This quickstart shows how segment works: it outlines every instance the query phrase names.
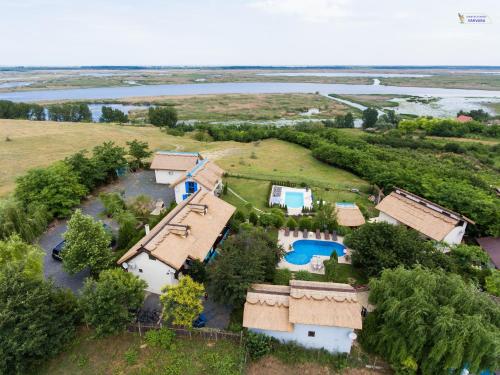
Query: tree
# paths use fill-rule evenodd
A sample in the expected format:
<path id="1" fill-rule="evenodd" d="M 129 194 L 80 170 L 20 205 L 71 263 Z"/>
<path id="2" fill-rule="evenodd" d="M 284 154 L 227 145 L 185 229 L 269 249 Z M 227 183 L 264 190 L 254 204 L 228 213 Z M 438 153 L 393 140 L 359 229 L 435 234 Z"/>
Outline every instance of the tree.
<path id="1" fill-rule="evenodd" d="M 109 123 L 113 122 L 120 123 L 127 123 L 129 120 L 127 114 L 116 108 L 115 109 L 109 106 L 102 106 L 101 109 L 101 115 L 99 121 Z"/>
<path id="2" fill-rule="evenodd" d="M 298 225 L 296 221 L 293 217 L 290 217 L 287 222 L 286 225 L 288 228 L 293 229 L 297 228 L 298 226 Z"/>
<path id="3" fill-rule="evenodd" d="M 177 116 L 177 112 L 174 107 L 150 107 L 148 113 L 150 123 L 156 126 L 163 127 L 165 126 L 170 128 L 173 127 L 177 124 L 178 117 Z"/>
<path id="4" fill-rule="evenodd" d="M 208 273 L 207 275 L 206 265 L 201 261 L 197 259 L 196 259 L 189 261 L 189 267 L 186 271 L 187 275 L 189 275 L 194 281 L 202 284 L 206 282 L 207 281 Z"/>
<path id="5" fill-rule="evenodd" d="M 80 300 L 80 304 L 84 317 L 84 321 L 94 327 L 97 335 L 101 336 L 116 333 L 124 330 L 134 319 L 135 313 L 142 305 L 144 300 L 145 294 L 144 290 L 147 286 L 146 282 L 131 273 L 126 272 L 118 268 L 102 271 L 98 280 L 88 279 L 86 280 Z"/>
<path id="6" fill-rule="evenodd" d="M 474 279 L 479 281 L 481 270 L 486 268 L 490 259 L 487 253 L 479 246 L 460 244 L 451 249 L 450 255 L 456 266 L 459 273 L 467 279 Z"/>
<path id="7" fill-rule="evenodd" d="M 203 305 L 201 299 L 205 292 L 205 289 L 203 285 L 194 281 L 190 276 L 186 275 L 180 279 L 178 285 L 166 285 L 162 290 L 162 295 L 159 297 L 163 307 L 162 315 L 165 320 L 171 321 L 173 325 L 188 327 L 192 327 L 192 324 L 203 310 Z"/>
<path id="8" fill-rule="evenodd" d="M 111 239 L 109 234 L 104 228 L 102 223 L 95 221 L 91 216 L 82 214 L 81 210 L 76 210 L 68 222 L 68 229 L 64 235 L 65 245 L 63 252 L 63 266 L 68 273 L 74 274 L 83 270 L 89 267 L 92 275 L 98 275 L 100 271 L 104 270 L 110 267 L 112 263 L 112 255 L 110 249 L 110 245 Z"/>
<path id="9" fill-rule="evenodd" d="M 136 139 L 126 143 L 129 147 L 128 154 L 133 157 L 133 166 L 136 168 L 142 168 L 144 165 L 142 160 L 152 155 L 152 151 L 149 150 L 149 146 L 147 142 L 140 141 Z"/>
<path id="10" fill-rule="evenodd" d="M 131 246 L 131 242 L 138 236 L 138 232 L 137 228 L 138 222 L 135 216 L 129 211 L 123 211 L 116 215 L 116 220 L 120 226 L 119 228 L 117 242 L 117 249 L 127 249 Z"/>
<path id="11" fill-rule="evenodd" d="M 344 116 L 343 127 L 346 128 L 354 128 L 354 118 L 352 113 L 350 112 L 346 112 L 348 113 Z"/>
<path id="12" fill-rule="evenodd" d="M 115 192 L 108 193 L 103 193 L 99 194 L 99 198 L 104 206 L 104 212 L 108 217 L 112 217 L 121 213 L 126 208 L 125 203 L 122 197 L 119 193 Z"/>
<path id="13" fill-rule="evenodd" d="M 353 265 L 361 270 L 368 276 L 378 276 L 385 268 L 395 268 L 400 265 L 408 266 L 412 266 L 418 263 L 430 267 L 441 267 L 449 270 L 450 264 L 448 258 L 438 250 L 434 249 L 431 243 L 422 239 L 416 231 L 407 228 L 403 226 L 399 226 L 386 223 L 366 223 L 357 230 L 347 235 L 343 243 L 352 250 L 352 261 Z"/>
<path id="14" fill-rule="evenodd" d="M 97 167 L 95 158 L 89 158 L 86 156 L 87 150 L 82 150 L 66 158 L 64 161 L 70 168 L 74 172 L 78 175 L 78 179 L 80 183 L 86 187 L 88 191 L 93 190 L 98 184 L 103 182 L 106 178 L 106 173 L 98 168 Z"/>
<path id="15" fill-rule="evenodd" d="M 493 370 L 499 367 L 500 349 L 500 307 L 488 297 L 464 282 L 459 276 L 438 271 L 427 270 L 419 267 L 409 271 L 400 267 L 393 270 L 385 270 L 379 279 L 371 279 L 370 284 L 370 303 L 376 306 L 375 311 L 367 316 L 360 339 L 364 347 L 385 357 L 396 370 L 414 367 L 413 371 L 403 373 L 420 373 L 424 375 L 447 373 L 459 373 L 464 368 L 468 368 L 471 373 L 478 373 L 482 370 Z"/>
<path id="16" fill-rule="evenodd" d="M 328 203 L 321 206 L 317 211 L 315 216 L 313 220 L 313 226 L 318 229 L 323 230 L 325 229 L 332 230 L 336 229 L 338 225 L 337 222 L 336 213 L 335 209 L 333 205 Z"/>
<path id="17" fill-rule="evenodd" d="M 238 306 L 242 305 L 245 299 L 247 289 L 252 283 L 268 281 L 272 281 L 276 272 L 276 266 L 283 256 L 283 250 L 272 236 L 261 228 L 251 227 L 242 227 L 238 233 L 226 239 L 219 255 L 209 266 L 209 290 L 215 301 Z"/>
<path id="18" fill-rule="evenodd" d="M 26 208 L 24 208 L 21 202 L 12 198 L 0 200 L 0 239 L 6 239 L 15 234 L 19 235 L 25 242 L 31 242 L 44 231 L 48 223 L 50 216 L 45 206 L 37 203 L 31 204 Z"/>
<path id="19" fill-rule="evenodd" d="M 17 235 L 12 235 L 10 238 L 4 241 L 0 241 L 0 273 L 7 268 L 17 267 L 18 270 L 20 267 L 27 276 L 35 278 L 41 278 L 43 275 L 43 252 L 39 247 L 23 242 L 21 238 Z"/>
<path id="20" fill-rule="evenodd" d="M 374 127 L 377 121 L 378 117 L 378 111 L 374 108 L 368 108 L 363 111 L 362 115 L 363 121 L 363 128 L 369 128 Z"/>
<path id="21" fill-rule="evenodd" d="M 493 270 L 491 274 L 485 278 L 485 283 L 486 291 L 491 294 L 496 295 L 494 296 L 500 297 L 500 270 Z"/>
<path id="22" fill-rule="evenodd" d="M 72 293 L 66 290 L 55 288 L 52 281 L 45 281 L 42 277 L 32 278 L 22 265 L 0 270 L 0 273 L 0 330 L 0 374 L 22 374 L 31 373 L 30 369 L 50 357 L 60 352 L 74 336 L 75 328 L 78 318 L 76 299 Z"/>
<path id="23" fill-rule="evenodd" d="M 258 224 L 259 218 L 257 214 L 252 210 L 249 214 L 249 221 L 252 225 L 256 226 Z"/>
<path id="24" fill-rule="evenodd" d="M 31 204 L 44 205 L 51 216 L 62 217 L 68 216 L 72 208 L 79 204 L 81 199 L 87 192 L 86 188 L 80 184 L 78 176 L 63 162 L 58 162 L 47 168 L 37 168 L 29 170 L 25 175 L 18 178 L 15 192 L 15 196 L 27 207 Z"/>
<path id="25" fill-rule="evenodd" d="M 49 118 L 52 121 L 81 122 L 92 122 L 92 114 L 87 104 L 83 103 L 64 103 L 62 104 L 56 104 L 48 106 Z"/>
<path id="26" fill-rule="evenodd" d="M 299 228 L 302 230 L 306 230 L 310 231 L 312 227 L 312 222 L 311 218 L 307 217 L 303 217 L 299 219 L 298 224 Z"/>
<path id="27" fill-rule="evenodd" d="M 93 149 L 93 159 L 95 162 L 98 174 L 99 176 L 104 176 L 104 180 L 100 182 L 104 182 L 109 178 L 115 178 L 117 169 L 125 167 L 127 164 L 125 157 L 126 153 L 124 148 L 116 146 L 114 142 L 110 141 L 111 142 L 105 142 L 101 145 L 95 146 Z"/>

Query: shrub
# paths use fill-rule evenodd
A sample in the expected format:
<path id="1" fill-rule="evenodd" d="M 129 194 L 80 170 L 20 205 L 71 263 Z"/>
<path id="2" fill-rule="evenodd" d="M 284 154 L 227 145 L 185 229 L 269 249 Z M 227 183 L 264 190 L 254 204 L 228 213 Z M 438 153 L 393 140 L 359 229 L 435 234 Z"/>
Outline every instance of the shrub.
<path id="1" fill-rule="evenodd" d="M 259 218 L 257 214 L 253 211 L 251 211 L 249 215 L 249 222 L 254 225 L 257 225 L 259 220 Z"/>
<path id="2" fill-rule="evenodd" d="M 104 207 L 104 212 L 108 217 L 112 217 L 118 214 L 125 209 L 125 203 L 120 194 L 115 192 L 110 193 L 102 193 L 98 196 Z"/>
<path id="3" fill-rule="evenodd" d="M 312 221 L 311 219 L 307 217 L 304 217 L 300 219 L 298 223 L 300 229 L 303 230 L 311 230 L 312 226 Z"/>
<path id="4" fill-rule="evenodd" d="M 169 350 L 172 346 L 174 342 L 175 338 L 175 332 L 165 327 L 160 328 L 162 329 L 156 330 L 150 330 L 146 332 L 145 337 L 146 342 L 151 345 L 165 350 Z"/>
<path id="5" fill-rule="evenodd" d="M 247 351 L 251 358 L 251 359 L 255 360 L 260 358 L 270 353 L 272 348 L 272 338 L 268 336 L 261 334 L 249 332 L 245 340 L 245 347 Z"/>
<path id="6" fill-rule="evenodd" d="M 295 278 L 296 280 L 313 281 L 314 277 L 309 271 L 304 270 L 300 270 L 295 273 Z"/>
<path id="7" fill-rule="evenodd" d="M 234 220 L 239 223 L 241 223 L 246 222 L 246 217 L 244 213 L 241 211 L 239 210 L 238 209 L 234 215 Z"/>
<path id="8" fill-rule="evenodd" d="M 336 252 L 333 252 L 330 258 L 330 259 L 324 261 L 325 273 L 325 277 L 327 281 L 334 281 L 336 273 L 337 270 L 336 270 L 338 262 L 338 257 Z"/>
<path id="9" fill-rule="evenodd" d="M 295 219 L 291 218 L 289 218 L 287 222 L 286 226 L 291 229 L 294 229 L 298 227 L 298 225 Z"/>
<path id="10" fill-rule="evenodd" d="M 195 259 L 190 261 L 189 267 L 186 271 L 187 275 L 191 276 L 191 278 L 195 281 L 199 283 L 204 283 L 207 279 L 207 273 L 205 264 L 201 261 L 197 259 Z"/>
<path id="11" fill-rule="evenodd" d="M 273 283 L 279 285 L 289 285 L 289 282 L 292 276 L 292 274 L 290 270 L 286 268 L 282 269 L 277 269 L 274 278 Z"/>

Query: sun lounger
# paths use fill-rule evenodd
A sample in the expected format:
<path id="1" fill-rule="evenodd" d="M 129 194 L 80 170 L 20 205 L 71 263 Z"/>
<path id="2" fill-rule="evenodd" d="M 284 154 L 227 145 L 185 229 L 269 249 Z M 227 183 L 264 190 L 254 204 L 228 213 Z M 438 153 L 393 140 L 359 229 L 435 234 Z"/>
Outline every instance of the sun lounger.
<path id="1" fill-rule="evenodd" d="M 328 230 L 325 230 L 324 235 L 324 239 L 326 240 L 330 240 L 330 235 Z"/>
<path id="2" fill-rule="evenodd" d="M 293 237 L 298 237 L 298 230 L 299 229 L 295 228 L 293 233 Z"/>
<path id="3" fill-rule="evenodd" d="M 316 239 L 321 239 L 321 233 L 319 229 L 317 229 L 315 235 L 316 233 Z"/>
<path id="4" fill-rule="evenodd" d="M 332 234 L 332 239 L 333 241 L 337 241 L 337 235 L 336 231 L 333 231 Z"/>
<path id="5" fill-rule="evenodd" d="M 308 230 L 306 229 L 304 229 L 303 234 L 303 238 L 308 238 Z"/>
<path id="6" fill-rule="evenodd" d="M 290 232 L 290 230 L 287 226 L 284 230 L 284 236 L 288 237 Z"/>

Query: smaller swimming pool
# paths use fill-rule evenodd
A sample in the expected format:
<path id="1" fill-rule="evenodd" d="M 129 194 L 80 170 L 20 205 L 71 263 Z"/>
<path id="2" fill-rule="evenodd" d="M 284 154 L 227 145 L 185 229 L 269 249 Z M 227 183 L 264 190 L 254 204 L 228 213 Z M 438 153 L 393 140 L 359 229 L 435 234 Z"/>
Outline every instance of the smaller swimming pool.
<path id="1" fill-rule="evenodd" d="M 336 206 L 341 207 L 356 207 L 356 204 L 355 203 L 347 202 L 337 202 L 336 204 L 335 202 Z"/>
<path id="2" fill-rule="evenodd" d="M 285 260 L 291 264 L 302 265 L 309 263 L 314 255 L 325 256 L 331 256 L 334 251 L 336 252 L 338 256 L 344 256 L 346 247 L 338 242 L 313 240 L 298 240 L 293 243 L 293 250 L 285 255 Z"/>
<path id="3" fill-rule="evenodd" d="M 288 208 L 302 208 L 304 205 L 304 194 L 301 192 L 294 192 L 288 191 L 286 192 L 285 193 L 285 203 Z"/>

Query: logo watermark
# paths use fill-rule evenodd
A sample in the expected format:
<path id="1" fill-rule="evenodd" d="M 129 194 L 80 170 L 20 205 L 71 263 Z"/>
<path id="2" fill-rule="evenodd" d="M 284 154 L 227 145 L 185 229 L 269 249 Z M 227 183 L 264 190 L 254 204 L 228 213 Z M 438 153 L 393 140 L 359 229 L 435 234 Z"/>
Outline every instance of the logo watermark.
<path id="1" fill-rule="evenodd" d="M 458 18 L 460 23 L 463 24 L 487 24 L 492 23 L 490 19 L 487 15 L 483 14 L 463 13 L 458 13 Z"/>

